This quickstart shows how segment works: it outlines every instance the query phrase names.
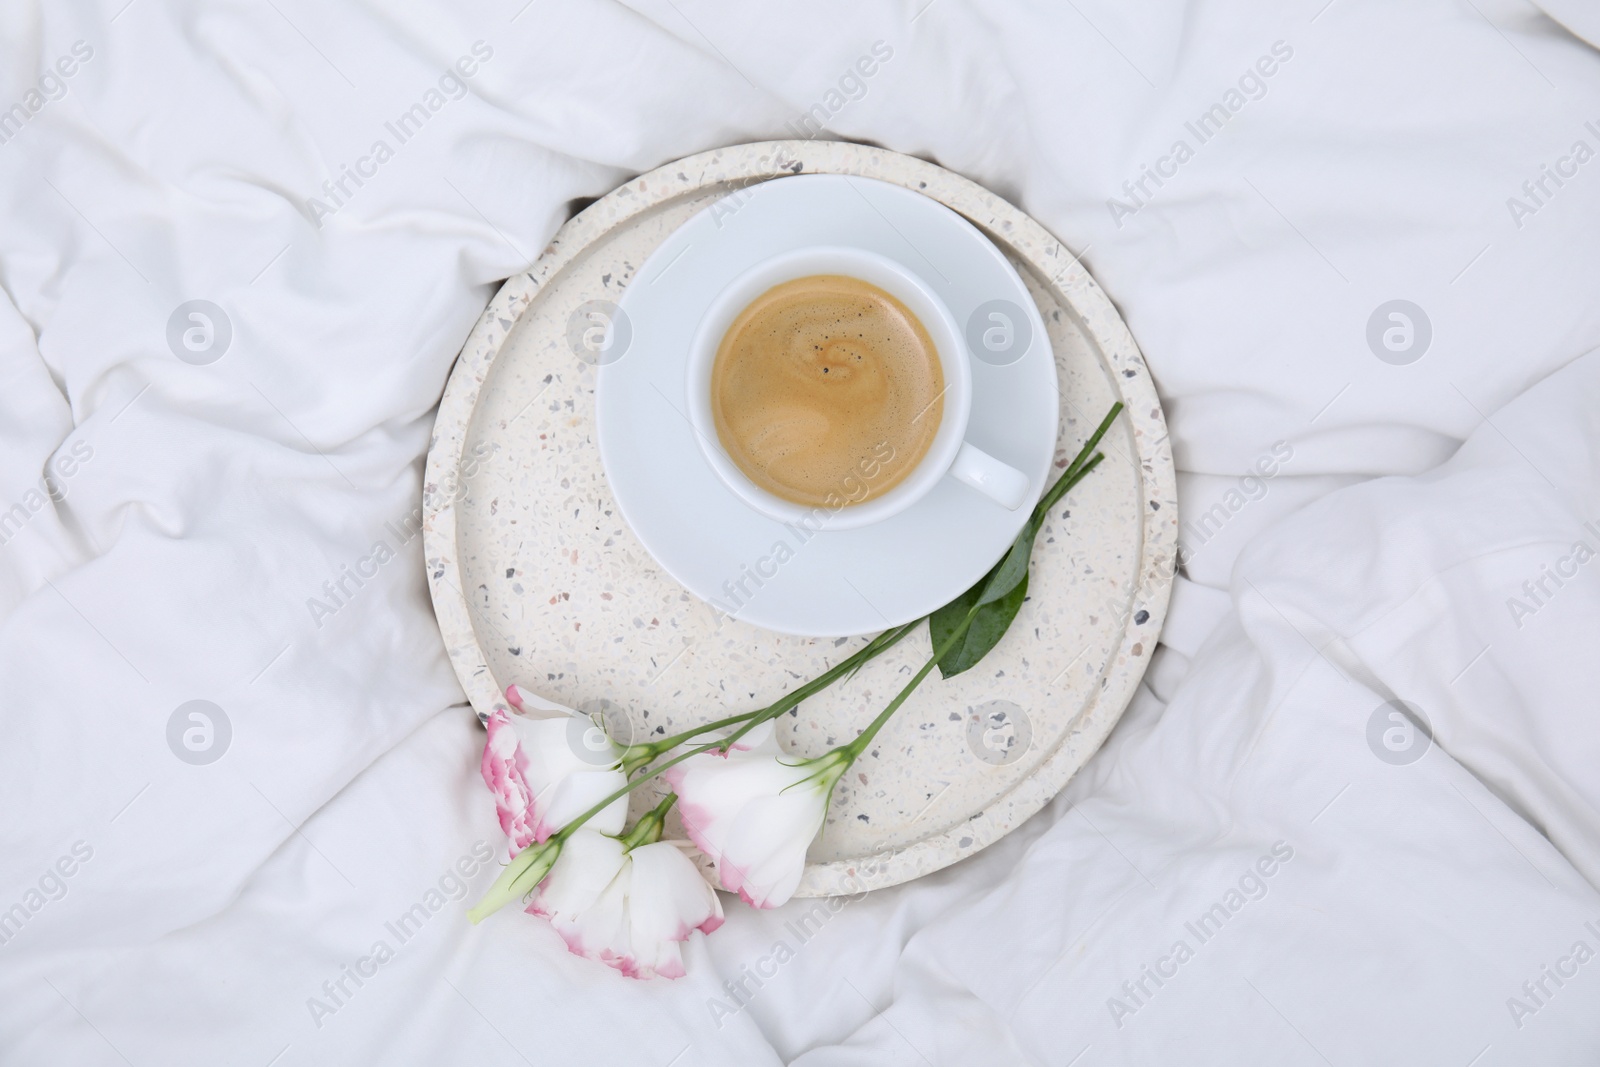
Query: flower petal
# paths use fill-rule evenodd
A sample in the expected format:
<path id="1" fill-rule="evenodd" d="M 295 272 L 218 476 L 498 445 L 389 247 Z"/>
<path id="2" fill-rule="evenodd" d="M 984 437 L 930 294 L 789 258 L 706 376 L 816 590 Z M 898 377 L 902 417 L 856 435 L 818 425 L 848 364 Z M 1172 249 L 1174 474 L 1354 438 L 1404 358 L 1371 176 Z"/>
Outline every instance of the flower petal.
<path id="1" fill-rule="evenodd" d="M 720 884 L 757 907 L 775 907 L 791 898 L 802 877 L 807 849 L 824 822 L 830 790 L 848 763 L 838 752 L 809 763 L 792 764 L 783 759 L 770 723 L 766 723 L 746 737 L 752 746 L 746 750 L 737 745 L 724 757 L 710 754 L 693 757 L 664 773 L 679 796 L 678 810 L 686 831 L 697 847 L 716 862 Z"/>
<path id="2" fill-rule="evenodd" d="M 542 842 L 609 795 L 623 788 L 628 782 L 621 769 L 607 770 L 587 770 L 574 773 L 549 788 L 538 797 L 536 818 L 533 824 L 535 840 Z M 625 825 L 629 798 L 624 794 L 583 824 L 584 828 L 608 834 L 619 834 Z"/>
<path id="3" fill-rule="evenodd" d="M 601 770 L 616 766 L 620 759 L 620 750 L 586 716 L 536 719 L 517 715 L 512 720 L 529 758 L 531 777 L 537 791 L 544 786 L 577 772 Z"/>
<path id="4" fill-rule="evenodd" d="M 584 828 L 577 831 L 565 843 L 550 873 L 537 889 L 528 911 L 554 919 L 574 919 L 593 906 L 627 865 L 627 854 L 617 839 Z"/>
<path id="5" fill-rule="evenodd" d="M 497 707 L 486 722 L 487 738 L 481 762 L 481 774 L 495 800 L 500 824 L 510 840 L 512 854 L 524 849 L 534 838 L 534 792 L 527 780 L 527 760 L 522 751 L 517 734 L 505 709 Z"/>
<path id="6" fill-rule="evenodd" d="M 589 906 L 577 914 L 550 917 L 552 924 L 573 953 L 604 963 L 631 975 L 637 968 L 632 955 L 627 917 L 627 877 L 615 877 Z"/>
<path id="7" fill-rule="evenodd" d="M 619 768 L 621 750 L 587 717 L 561 708 L 514 686 L 507 687 L 507 698 L 516 708 L 535 707 L 553 718 L 508 713 L 498 708 L 490 720 L 490 740 L 484 758 L 484 779 L 495 794 L 503 828 L 511 837 L 515 852 L 531 841 L 541 842 L 627 782 Z M 620 832 L 626 819 L 626 801 L 620 799 L 585 825 L 610 833 Z M 491 768 L 490 746 L 496 750 Z"/>
<path id="8" fill-rule="evenodd" d="M 686 831 L 697 847 L 710 856 L 719 856 L 723 850 L 733 822 L 745 805 L 760 797 L 773 795 L 806 778 L 811 772 L 803 767 L 789 766 L 766 754 L 741 754 L 736 750 L 725 758 L 711 755 L 695 757 L 665 772 L 664 776 L 679 795 L 678 811 Z"/>
<path id="9" fill-rule="evenodd" d="M 630 854 L 632 861 L 630 904 L 634 945 L 638 948 L 657 941 L 682 941 L 695 929 L 702 929 L 709 923 L 712 930 L 721 923 L 723 914 L 720 899 L 676 842 L 660 841 L 633 850 Z"/>
<path id="10" fill-rule="evenodd" d="M 785 755 L 777 742 L 774 721 L 769 719 L 757 725 L 730 747 L 730 752 L 748 752 L 776 757 Z"/>
<path id="11" fill-rule="evenodd" d="M 731 829 L 718 862 L 718 877 L 725 888 L 739 893 L 746 902 L 758 908 L 774 908 L 788 901 L 800 883 L 808 848 L 825 821 L 827 797 L 809 782 L 773 796 L 759 798 L 746 805 Z"/>

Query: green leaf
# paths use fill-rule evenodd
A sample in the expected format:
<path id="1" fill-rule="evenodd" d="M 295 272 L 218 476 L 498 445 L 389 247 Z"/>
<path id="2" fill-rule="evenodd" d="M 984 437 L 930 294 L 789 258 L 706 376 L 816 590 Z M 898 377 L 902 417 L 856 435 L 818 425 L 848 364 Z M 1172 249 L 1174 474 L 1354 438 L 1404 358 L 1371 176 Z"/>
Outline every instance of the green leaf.
<path id="1" fill-rule="evenodd" d="M 1114 404 L 1081 449 L 1039 501 L 1004 557 L 973 586 L 929 617 L 930 637 L 937 652 L 965 621 L 975 604 L 979 605 L 968 633 L 939 660 L 941 675 L 946 679 L 971 668 L 996 645 L 1009 627 L 1026 596 L 1028 568 L 1037 535 L 1042 528 L 1050 510 L 1103 460 L 1103 454 L 1093 451 L 1124 407 L 1119 401 Z"/>
<path id="2" fill-rule="evenodd" d="M 1021 579 L 1008 593 L 999 599 L 984 603 L 978 609 L 965 635 L 946 654 L 938 663 L 942 678 L 948 679 L 973 667 L 996 645 L 1008 630 L 1026 597 L 1029 577 L 1024 569 Z M 981 583 L 930 617 L 930 634 L 936 648 L 942 645 L 966 617 Z M 961 605 L 957 611 L 950 610 L 956 605 Z"/>
<path id="3" fill-rule="evenodd" d="M 1006 555 L 991 573 L 986 576 L 979 602 L 985 604 L 996 601 L 1010 594 L 1025 576 L 1037 535 L 1049 512 L 1072 487 L 1092 470 L 1103 458 L 1103 454 L 1093 452 L 1124 406 L 1117 401 L 1056 481 L 1043 495 Z"/>
<path id="4" fill-rule="evenodd" d="M 1026 575 L 1033 546 L 1038 531 L 1031 519 L 1014 541 L 1007 553 L 978 586 L 982 590 L 977 598 L 979 603 L 987 604 L 998 600 L 1009 594 Z"/>
<path id="5" fill-rule="evenodd" d="M 936 651 L 958 629 L 976 603 L 979 607 L 971 628 L 963 640 L 940 660 L 941 676 L 948 678 L 970 668 L 997 643 L 1011 623 L 1025 596 L 1029 564 L 1035 541 L 1050 507 L 1099 464 L 1104 455 L 1097 453 L 1085 463 L 1081 454 L 1051 489 L 1017 537 L 1004 558 L 968 590 L 930 616 L 930 637 Z"/>
<path id="6" fill-rule="evenodd" d="M 947 642 L 966 618 L 983 587 L 994 572 L 994 568 L 971 587 L 951 601 L 928 616 L 930 641 L 935 652 Z"/>
<path id="7" fill-rule="evenodd" d="M 1004 558 L 989 573 L 980 584 L 982 591 L 978 599 L 981 604 L 997 601 L 1011 593 L 1019 582 L 1025 578 L 1037 535 L 1042 528 L 1049 511 L 1065 494 L 1103 460 L 1103 454 L 1097 453 L 1085 463 L 1081 455 L 1063 474 L 1041 500 L 1035 511 L 1018 535 Z"/>

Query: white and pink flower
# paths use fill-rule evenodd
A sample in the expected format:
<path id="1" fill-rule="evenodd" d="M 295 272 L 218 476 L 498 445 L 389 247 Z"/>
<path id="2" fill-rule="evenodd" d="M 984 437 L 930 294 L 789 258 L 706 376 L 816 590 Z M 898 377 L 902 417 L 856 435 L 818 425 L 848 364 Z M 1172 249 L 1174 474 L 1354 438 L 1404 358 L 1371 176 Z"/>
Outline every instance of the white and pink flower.
<path id="1" fill-rule="evenodd" d="M 678 809 L 686 831 L 696 847 L 715 861 L 719 883 L 756 908 L 774 908 L 788 901 L 798 886 L 805 865 L 807 849 L 823 825 L 832 789 L 850 762 L 837 750 L 811 762 L 787 761 L 777 743 L 770 720 L 754 728 L 725 755 L 713 751 L 695 756 L 663 773 L 679 797 Z"/>
<path id="2" fill-rule="evenodd" d="M 620 765 L 621 751 L 593 722 L 509 685 L 506 689 L 507 700 L 517 712 L 498 706 L 487 720 L 487 738 L 481 762 L 481 774 L 496 802 L 499 819 L 514 854 L 535 842 L 541 842 L 627 783 Z M 626 820 L 628 800 L 623 796 L 592 818 L 585 827 L 605 833 L 620 833 Z M 538 718 L 522 712 L 533 707 L 553 717 Z"/>
<path id="3" fill-rule="evenodd" d="M 629 849 L 622 840 L 583 828 L 571 834 L 549 874 L 535 892 L 527 911 L 548 919 L 573 953 L 601 962 L 633 978 L 682 977 L 685 973 L 680 946 L 696 929 L 709 934 L 724 922 L 721 902 L 676 841 L 656 841 Z"/>

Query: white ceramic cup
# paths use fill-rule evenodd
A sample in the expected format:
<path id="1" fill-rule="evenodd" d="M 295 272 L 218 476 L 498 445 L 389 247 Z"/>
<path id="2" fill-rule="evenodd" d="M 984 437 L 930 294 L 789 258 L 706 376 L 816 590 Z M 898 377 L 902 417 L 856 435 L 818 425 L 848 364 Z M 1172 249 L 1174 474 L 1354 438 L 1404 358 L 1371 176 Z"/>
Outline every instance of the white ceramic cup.
<path id="1" fill-rule="evenodd" d="M 974 489 L 999 506 L 1014 511 L 1030 499 L 1030 478 L 965 441 L 971 408 L 971 367 L 962 332 L 944 302 L 916 275 L 888 257 L 844 246 L 815 246 L 771 257 L 739 276 L 714 298 L 700 321 L 690 346 L 687 380 L 687 410 L 702 452 L 719 478 L 754 510 L 783 522 L 825 521 L 827 530 L 845 530 L 880 522 L 913 506 L 947 475 Z M 725 453 L 716 430 L 711 405 L 712 370 L 719 345 L 736 317 L 761 294 L 786 281 L 819 274 L 843 275 L 871 283 L 898 299 L 922 323 L 935 345 L 945 384 L 942 421 L 927 452 L 916 468 L 891 490 L 871 500 L 833 508 L 796 504 L 776 496 L 753 483 Z M 841 487 L 841 496 L 848 498 L 848 487 Z"/>

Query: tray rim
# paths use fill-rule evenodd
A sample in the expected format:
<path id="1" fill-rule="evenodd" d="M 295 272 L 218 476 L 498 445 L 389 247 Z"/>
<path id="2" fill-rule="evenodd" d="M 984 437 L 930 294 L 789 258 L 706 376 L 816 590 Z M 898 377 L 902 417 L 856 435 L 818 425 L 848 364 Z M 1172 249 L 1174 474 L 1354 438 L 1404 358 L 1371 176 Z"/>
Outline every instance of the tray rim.
<path id="1" fill-rule="evenodd" d="M 460 574 L 456 502 L 463 451 L 482 388 L 507 339 L 545 284 L 578 259 L 590 245 L 667 203 L 715 185 L 751 184 L 799 173 L 832 173 L 880 179 L 928 196 L 960 214 L 1033 271 L 1091 341 L 1127 411 L 1138 461 L 1142 523 L 1137 581 L 1124 614 L 1122 637 L 1107 661 L 1100 689 L 1053 752 L 997 803 L 938 833 L 864 857 L 808 864 L 797 896 L 840 895 L 899 884 L 943 868 L 991 845 L 1044 808 L 1091 758 L 1126 710 L 1148 665 L 1167 612 L 1175 568 L 1178 521 L 1174 464 L 1159 396 L 1137 344 L 1108 296 L 1069 249 L 1038 222 L 988 189 L 932 163 L 875 146 L 840 141 L 773 140 L 731 145 L 682 157 L 640 175 L 599 198 L 563 224 L 530 267 L 504 281 L 466 338 L 442 393 L 428 450 L 423 481 L 423 548 L 429 591 L 450 662 L 480 722 L 506 703 L 479 644 Z M 1007 806 L 1008 818 L 989 819 L 990 810 Z M 1135 606 L 1149 614 L 1144 624 L 1134 624 Z M 1019 239 L 1041 251 L 1031 254 L 1016 248 Z M 715 179 L 690 178 L 716 167 Z"/>

